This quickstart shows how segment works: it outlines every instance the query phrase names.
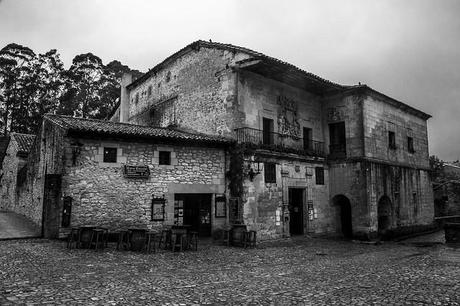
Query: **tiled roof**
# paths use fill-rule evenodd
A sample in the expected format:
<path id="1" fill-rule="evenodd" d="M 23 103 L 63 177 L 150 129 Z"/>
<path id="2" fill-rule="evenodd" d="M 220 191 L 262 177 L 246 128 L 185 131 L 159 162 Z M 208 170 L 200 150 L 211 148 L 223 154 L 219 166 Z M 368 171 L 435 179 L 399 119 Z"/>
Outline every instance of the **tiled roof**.
<path id="1" fill-rule="evenodd" d="M 289 67 L 302 73 L 307 77 L 328 85 L 330 86 L 337 87 L 339 90 L 346 87 L 322 78 L 314 74 L 301 69 L 291 64 L 286 62 L 253 50 L 243 47 L 228 44 L 198 40 L 186 46 L 180 50 L 170 56 L 160 63 L 155 66 L 143 75 L 131 83 L 128 87 L 132 87 L 136 85 L 141 83 L 147 79 L 154 73 L 162 68 L 165 64 L 179 56 L 184 52 L 189 49 L 195 49 L 201 47 L 213 48 L 234 51 L 242 52 L 250 55 L 254 57 L 254 58 L 263 59 Z"/>
<path id="2" fill-rule="evenodd" d="M 103 120 L 77 118 L 67 116 L 46 114 L 44 118 L 70 132 L 89 135 L 95 135 L 109 137 L 117 137 L 133 139 L 154 139 L 193 143 L 224 144 L 231 144 L 233 140 L 228 138 L 184 131 L 178 129 L 143 126 L 131 124 L 114 122 Z"/>
<path id="3" fill-rule="evenodd" d="M 12 133 L 12 136 L 16 141 L 18 145 L 18 153 L 22 153 L 27 154 L 29 153 L 33 145 L 36 136 L 31 134 Z"/>

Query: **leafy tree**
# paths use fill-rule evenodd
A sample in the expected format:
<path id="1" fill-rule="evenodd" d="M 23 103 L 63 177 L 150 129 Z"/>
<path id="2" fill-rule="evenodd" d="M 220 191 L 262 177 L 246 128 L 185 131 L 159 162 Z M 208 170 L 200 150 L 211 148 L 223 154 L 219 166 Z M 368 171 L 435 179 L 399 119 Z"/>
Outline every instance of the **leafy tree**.
<path id="1" fill-rule="evenodd" d="M 430 173 L 432 180 L 435 181 L 439 180 L 443 175 L 444 163 L 444 161 L 440 160 L 437 156 L 433 155 L 429 157 L 430 171 L 431 169 Z"/>
<path id="2" fill-rule="evenodd" d="M 0 50 L 0 109 L 4 133 L 6 134 L 8 130 L 14 130 L 23 131 L 23 125 L 17 121 L 19 117 L 27 113 L 27 107 L 30 102 L 31 94 L 33 91 L 33 85 L 30 81 L 29 77 L 35 54 L 31 49 L 15 43 L 11 43 Z"/>
<path id="3" fill-rule="evenodd" d="M 57 51 L 53 49 L 43 54 L 35 54 L 30 48 L 12 43 L 0 50 L 0 128 L 6 133 L 13 132 L 35 133 L 38 128 L 45 113 L 56 113 L 87 118 L 107 118 L 115 106 L 120 93 L 120 82 L 122 74 L 126 72 L 132 72 L 135 78 L 141 75 L 140 71 L 133 70 L 117 61 L 113 61 L 104 66 L 100 58 L 91 53 L 82 54 L 75 57 L 69 70 L 64 70 L 63 64 Z"/>
<path id="4" fill-rule="evenodd" d="M 90 118 L 97 118 L 100 112 L 100 102 L 101 98 L 99 94 L 105 80 L 103 76 L 103 65 L 101 59 L 91 53 L 78 55 L 73 59 L 71 68 L 65 73 L 65 87 L 66 93 L 60 107 L 59 112 L 77 117 Z"/>

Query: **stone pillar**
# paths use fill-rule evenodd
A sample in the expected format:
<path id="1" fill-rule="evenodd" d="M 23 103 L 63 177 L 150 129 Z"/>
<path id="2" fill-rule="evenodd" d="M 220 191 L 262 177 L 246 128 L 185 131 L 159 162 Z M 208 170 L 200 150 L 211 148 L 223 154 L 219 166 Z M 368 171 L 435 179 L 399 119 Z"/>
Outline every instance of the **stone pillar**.
<path id="1" fill-rule="evenodd" d="M 125 123 L 129 122 L 128 121 L 129 115 L 129 106 L 130 98 L 129 89 L 127 89 L 127 86 L 132 83 L 132 74 L 128 73 L 124 73 L 122 76 L 121 81 L 120 105 L 120 122 Z"/>

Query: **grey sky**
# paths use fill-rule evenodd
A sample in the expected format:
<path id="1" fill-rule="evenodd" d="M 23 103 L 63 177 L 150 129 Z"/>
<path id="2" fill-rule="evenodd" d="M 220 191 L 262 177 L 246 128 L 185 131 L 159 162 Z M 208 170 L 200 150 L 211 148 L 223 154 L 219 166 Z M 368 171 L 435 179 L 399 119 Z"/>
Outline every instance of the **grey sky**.
<path id="1" fill-rule="evenodd" d="M 244 46 L 284 60 L 313 73 L 341 84 L 354 84 L 361 82 L 432 115 L 428 122 L 430 154 L 435 154 L 446 160 L 460 159 L 460 134 L 458 122 L 460 115 L 460 0 L 397 0 L 255 1 L 246 0 L 194 1 L 115 1 L 89 0 L 83 1 L 41 0 L 2 0 L 0 4 L 0 48 L 11 42 L 26 45 L 38 53 L 57 48 L 67 68 L 75 55 L 88 52 L 98 55 L 105 63 L 117 59 L 133 68 L 145 71 L 169 55 L 195 40 L 204 39 Z"/>

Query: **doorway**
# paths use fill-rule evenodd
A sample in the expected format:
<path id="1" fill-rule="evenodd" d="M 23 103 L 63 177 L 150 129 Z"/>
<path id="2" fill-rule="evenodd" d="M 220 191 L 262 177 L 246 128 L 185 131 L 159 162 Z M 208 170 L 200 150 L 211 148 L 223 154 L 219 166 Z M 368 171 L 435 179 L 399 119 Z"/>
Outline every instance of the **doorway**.
<path id="1" fill-rule="evenodd" d="M 351 239 L 353 235 L 352 222 L 352 214 L 351 205 L 349 200 L 346 196 L 342 195 L 338 195 L 333 198 L 333 203 L 336 207 L 337 215 L 337 221 L 340 226 L 340 231 L 346 239 Z"/>
<path id="2" fill-rule="evenodd" d="M 303 209 L 304 189 L 298 188 L 289 188 L 289 199 L 290 221 L 289 228 L 291 237 L 293 235 L 304 235 L 304 224 L 303 220 L 304 218 Z"/>
<path id="3" fill-rule="evenodd" d="M 182 219 L 182 224 L 189 225 L 191 230 L 198 232 L 200 237 L 207 237 L 211 236 L 211 210 L 212 194 L 175 194 L 175 201 L 177 204 L 177 214 L 175 208 L 175 219 L 178 220 Z"/>
<path id="4" fill-rule="evenodd" d="M 47 174 L 45 177 L 44 195 L 42 217 L 42 236 L 45 238 L 58 238 L 59 230 L 59 222 L 60 214 L 61 210 L 59 201 L 61 193 L 61 175 L 53 174 Z"/>
<path id="5" fill-rule="evenodd" d="M 378 234 L 380 235 L 384 235 L 391 225 L 391 201 L 388 196 L 382 196 L 378 203 Z"/>

